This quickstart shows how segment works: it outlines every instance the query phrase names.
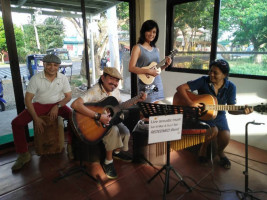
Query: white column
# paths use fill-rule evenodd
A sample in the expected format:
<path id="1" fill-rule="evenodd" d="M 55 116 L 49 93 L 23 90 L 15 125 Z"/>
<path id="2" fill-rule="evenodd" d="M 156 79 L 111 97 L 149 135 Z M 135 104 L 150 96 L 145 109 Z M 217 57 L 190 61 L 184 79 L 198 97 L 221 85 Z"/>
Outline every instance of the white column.
<path id="1" fill-rule="evenodd" d="M 114 6 L 107 10 L 107 14 L 108 32 L 109 42 L 110 58 L 111 66 L 117 68 L 119 72 L 120 71 L 119 56 L 119 49 L 118 38 L 117 21 L 116 10 L 116 6 Z"/>

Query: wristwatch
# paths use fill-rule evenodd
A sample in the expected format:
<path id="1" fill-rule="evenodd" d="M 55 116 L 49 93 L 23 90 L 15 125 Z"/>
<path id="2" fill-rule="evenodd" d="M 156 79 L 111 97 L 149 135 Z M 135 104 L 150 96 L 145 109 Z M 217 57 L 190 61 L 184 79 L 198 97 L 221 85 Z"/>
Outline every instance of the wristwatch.
<path id="1" fill-rule="evenodd" d="M 58 103 L 57 106 L 59 108 L 63 107 L 62 106 L 62 105 Z"/>
<path id="2" fill-rule="evenodd" d="M 101 118 L 101 114 L 97 112 L 95 112 L 94 118 L 95 120 L 99 120 Z"/>

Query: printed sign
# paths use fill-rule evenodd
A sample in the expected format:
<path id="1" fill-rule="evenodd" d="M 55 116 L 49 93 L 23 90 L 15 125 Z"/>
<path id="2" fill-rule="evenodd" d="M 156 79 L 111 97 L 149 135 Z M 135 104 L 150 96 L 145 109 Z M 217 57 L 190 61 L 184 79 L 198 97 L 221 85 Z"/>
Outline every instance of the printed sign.
<path id="1" fill-rule="evenodd" d="M 148 143 L 150 144 L 155 143 L 168 141 L 179 140 L 181 139 L 182 126 L 183 116 L 182 114 L 172 114 L 174 115 L 170 115 L 162 116 L 164 115 L 158 116 L 153 116 L 149 117 L 149 130 Z"/>

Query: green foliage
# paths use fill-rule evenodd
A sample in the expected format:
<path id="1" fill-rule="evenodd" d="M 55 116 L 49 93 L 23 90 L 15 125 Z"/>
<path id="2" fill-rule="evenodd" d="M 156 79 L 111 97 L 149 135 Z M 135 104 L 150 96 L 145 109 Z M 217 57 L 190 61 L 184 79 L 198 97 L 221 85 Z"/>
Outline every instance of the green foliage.
<path id="1" fill-rule="evenodd" d="M 254 46 L 254 51 L 260 50 L 267 42 L 267 12 L 266 14 L 267 6 L 267 2 L 260 0 L 244 0 L 240 1 L 234 0 L 223 0 L 221 5 L 220 28 L 223 31 L 227 31 L 234 32 L 233 37 L 234 35 L 233 45 L 250 45 L 251 42 Z"/>
<path id="2" fill-rule="evenodd" d="M 23 61 L 26 54 L 24 46 L 23 34 L 22 30 L 15 25 L 14 24 L 14 29 L 16 44 L 19 60 L 19 61 Z M 7 48 L 5 33 L 4 26 L 2 18 L 0 18 L 0 52 L 4 51 L 8 51 Z"/>
<path id="3" fill-rule="evenodd" d="M 119 26 L 121 27 L 118 27 L 122 30 L 128 31 L 129 29 L 129 3 L 127 2 L 122 2 L 117 5 L 116 11 L 118 20 L 124 21 L 124 23 Z"/>
<path id="4" fill-rule="evenodd" d="M 71 86 L 78 87 L 87 82 L 87 80 L 83 77 L 80 75 L 73 75 L 72 78 L 71 82 Z"/>
<path id="5" fill-rule="evenodd" d="M 129 21 L 129 3 L 127 2 L 122 2 L 123 3 L 119 3 L 117 6 L 117 7 L 116 11 L 118 19 L 124 19 L 128 18 Z"/>
<path id="6" fill-rule="evenodd" d="M 59 48 L 63 47 L 64 31 L 64 27 L 62 22 L 61 22 L 59 17 L 49 17 L 44 21 L 44 25 L 39 25 L 38 27 L 39 39 L 40 37 L 41 51 L 43 53 L 45 53 L 46 50 L 50 48 Z"/>
<path id="7" fill-rule="evenodd" d="M 7 51 L 7 48 L 5 34 L 4 27 L 2 18 L 0 18 L 0 48 L 1 52 L 3 50 Z"/>
<path id="8" fill-rule="evenodd" d="M 78 87 L 82 85 L 83 84 L 82 80 L 74 79 L 71 81 L 71 85 L 76 86 L 74 87 Z"/>
<path id="9" fill-rule="evenodd" d="M 46 19 L 45 19 L 44 23 L 39 25 L 36 25 L 40 44 L 40 50 L 38 49 L 35 34 L 34 27 L 33 23 L 24 25 L 23 27 L 24 29 L 24 34 L 27 52 L 27 54 L 38 53 L 46 53 L 46 50 L 50 48 L 59 48 L 63 47 L 64 31 L 64 26 L 59 17 L 50 17 Z"/>
<path id="10" fill-rule="evenodd" d="M 200 1 L 196 1 L 183 3 L 179 4 L 174 7 L 174 28 L 176 36 L 175 37 L 176 39 L 179 35 L 178 34 L 180 30 L 182 32 L 183 40 L 185 43 L 184 47 L 185 47 L 186 52 L 188 50 L 193 50 L 189 47 L 193 48 L 195 40 L 197 39 L 196 37 L 196 33 L 202 33 L 202 37 L 205 38 L 211 34 L 206 35 L 208 31 L 210 34 L 212 29 L 213 8 L 214 0 L 202 0 Z M 204 30 L 206 31 L 201 31 L 200 29 Z"/>
<path id="11" fill-rule="evenodd" d="M 174 26 L 181 28 L 179 29 L 183 29 L 188 26 L 191 28 L 199 28 L 203 27 L 207 29 L 211 29 L 212 27 L 213 6 L 213 1 L 209 0 L 203 0 L 201 1 L 192 2 L 181 4 L 175 6 L 175 11 Z"/>
<path id="12" fill-rule="evenodd" d="M 203 69 L 202 66 L 205 62 L 205 61 L 198 57 L 194 57 L 192 58 L 191 67 L 193 69 Z"/>
<path id="13" fill-rule="evenodd" d="M 234 61 L 229 61 L 229 64 L 231 68 L 230 73 L 237 74 L 255 75 L 258 75 L 267 76 L 267 67 L 261 64 L 254 63 L 251 59 L 247 58 L 249 59 L 241 59 Z M 266 60 L 266 57 L 265 58 Z"/>

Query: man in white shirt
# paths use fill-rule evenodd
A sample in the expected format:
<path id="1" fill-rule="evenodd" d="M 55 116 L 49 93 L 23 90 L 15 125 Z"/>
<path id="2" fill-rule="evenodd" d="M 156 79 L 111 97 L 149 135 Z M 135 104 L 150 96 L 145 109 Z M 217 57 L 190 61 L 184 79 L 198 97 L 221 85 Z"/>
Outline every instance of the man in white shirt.
<path id="1" fill-rule="evenodd" d="M 96 84 L 88 90 L 80 97 L 75 100 L 72 104 L 71 107 L 80 113 L 93 119 L 97 122 L 99 122 L 104 125 L 109 126 L 110 121 L 111 117 L 109 113 L 98 113 L 89 108 L 84 105 L 84 103 L 94 103 L 104 99 L 105 98 L 112 96 L 116 98 L 118 102 L 121 102 L 120 93 L 118 87 L 119 81 L 123 78 L 119 72 L 116 68 L 112 67 L 104 67 L 103 74 L 100 78 L 97 84 Z M 113 162 L 113 158 L 119 159 L 127 162 L 131 162 L 131 157 L 125 153 L 128 149 L 128 144 L 130 136 L 130 130 L 122 123 L 118 123 L 120 124 L 113 125 L 108 131 L 106 135 L 102 138 L 106 151 L 106 156 L 105 160 L 102 164 L 103 169 L 109 179 L 113 179 L 117 178 L 117 174 Z M 137 101 L 142 101 L 146 99 L 146 94 L 144 93 Z"/>
<path id="2" fill-rule="evenodd" d="M 44 67 L 44 71 L 34 75 L 30 80 L 25 96 L 25 104 L 27 108 L 16 117 L 12 122 L 12 127 L 14 140 L 16 151 L 19 155 L 15 163 L 12 167 L 12 171 L 20 170 L 23 166 L 31 160 L 31 155 L 28 150 L 28 147 L 26 139 L 25 131 L 24 127 L 33 120 L 35 127 L 35 131 L 42 133 L 44 132 L 44 128 L 45 122 L 38 116 L 46 115 L 50 116 L 51 120 L 55 119 L 60 116 L 68 120 L 71 109 L 66 105 L 71 99 L 71 90 L 70 85 L 66 76 L 58 72 L 61 61 L 56 55 L 50 54 L 43 58 Z M 69 139 L 68 143 L 71 144 L 71 129 L 68 125 L 68 133 Z M 69 158 L 73 160 L 73 156 L 71 151 L 69 151 L 70 145 L 68 145 Z"/>

